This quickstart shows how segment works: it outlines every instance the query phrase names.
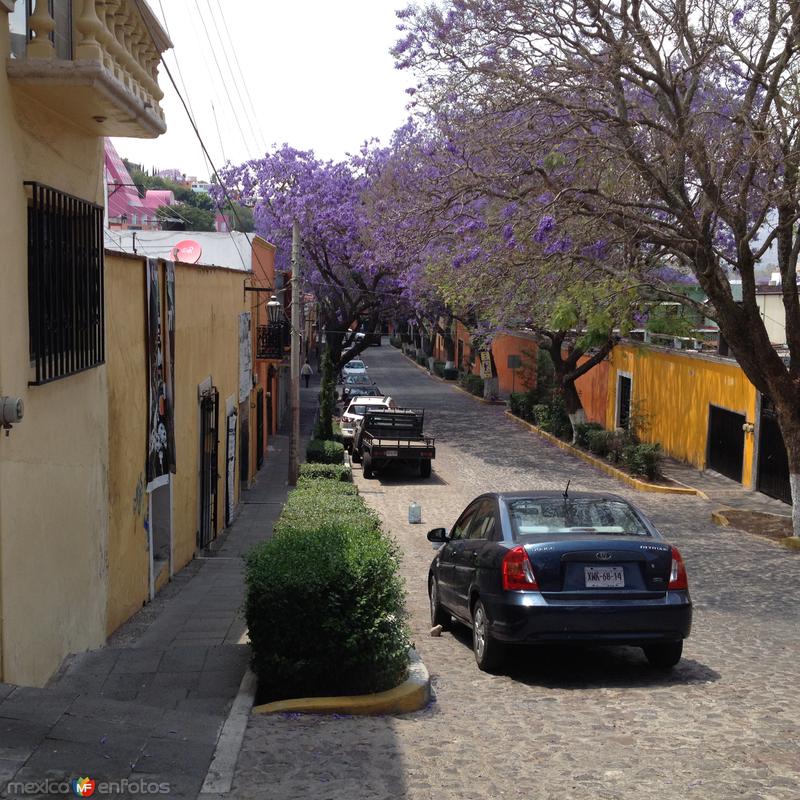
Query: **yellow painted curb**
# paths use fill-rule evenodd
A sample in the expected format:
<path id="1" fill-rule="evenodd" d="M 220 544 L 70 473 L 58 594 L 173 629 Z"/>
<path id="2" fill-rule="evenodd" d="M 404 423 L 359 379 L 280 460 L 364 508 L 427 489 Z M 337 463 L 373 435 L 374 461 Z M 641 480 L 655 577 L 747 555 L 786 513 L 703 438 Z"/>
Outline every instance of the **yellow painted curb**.
<path id="1" fill-rule="evenodd" d="M 652 484 L 635 478 L 605 462 L 561 440 L 549 433 L 507 411 L 505 416 L 562 449 L 578 457 L 609 475 L 639 491 L 658 493 L 684 495 L 704 495 L 692 487 L 675 487 Z"/>
<path id="2" fill-rule="evenodd" d="M 730 522 L 723 512 L 723 510 L 712 511 L 711 516 L 712 522 L 720 526 L 725 527 L 730 527 Z"/>
<path id="3" fill-rule="evenodd" d="M 431 697 L 430 675 L 416 652 L 412 649 L 410 653 L 409 677 L 405 682 L 394 688 L 383 692 L 365 695 L 299 698 L 273 702 L 253 707 L 253 713 L 262 714 L 289 713 L 323 714 L 372 715 L 409 713 L 420 710 L 427 705 Z"/>

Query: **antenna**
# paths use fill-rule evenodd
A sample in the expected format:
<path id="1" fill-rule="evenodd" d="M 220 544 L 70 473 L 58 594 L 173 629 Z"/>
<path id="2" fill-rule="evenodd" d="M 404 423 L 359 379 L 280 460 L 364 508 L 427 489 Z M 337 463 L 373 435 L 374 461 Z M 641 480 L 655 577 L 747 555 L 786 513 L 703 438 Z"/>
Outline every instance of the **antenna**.
<path id="1" fill-rule="evenodd" d="M 566 487 L 563 493 L 563 496 L 566 501 L 568 498 L 568 490 L 571 482 L 570 478 L 567 483 Z"/>

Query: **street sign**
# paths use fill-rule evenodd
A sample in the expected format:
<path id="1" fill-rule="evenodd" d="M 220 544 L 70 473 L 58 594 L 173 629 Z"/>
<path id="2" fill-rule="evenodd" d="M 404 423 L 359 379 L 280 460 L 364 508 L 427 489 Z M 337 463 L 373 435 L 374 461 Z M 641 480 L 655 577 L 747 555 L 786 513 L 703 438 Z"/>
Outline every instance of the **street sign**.
<path id="1" fill-rule="evenodd" d="M 491 354 L 490 351 L 485 350 L 480 352 L 481 371 L 481 376 L 484 380 L 488 380 L 492 378 Z"/>

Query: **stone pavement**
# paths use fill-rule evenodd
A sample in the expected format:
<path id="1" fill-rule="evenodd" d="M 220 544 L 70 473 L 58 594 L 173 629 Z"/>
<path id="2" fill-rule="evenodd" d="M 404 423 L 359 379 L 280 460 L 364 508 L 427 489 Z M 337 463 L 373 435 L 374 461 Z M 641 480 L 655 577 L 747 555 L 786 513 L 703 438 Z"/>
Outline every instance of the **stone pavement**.
<path id="1" fill-rule="evenodd" d="M 118 791 L 101 796 L 134 797 L 168 786 L 164 797 L 195 799 L 205 778 L 221 728 L 247 668 L 250 653 L 241 612 L 243 597 L 243 555 L 255 543 L 268 537 L 286 498 L 289 441 L 286 435 L 272 437 L 266 459 L 253 487 L 242 494 L 238 517 L 208 552 L 193 560 L 155 598 L 112 636 L 105 648 L 70 656 L 46 689 L 0 685 L 0 797 L 20 797 L 6 783 L 36 783 L 48 779 L 61 782 L 86 775 L 98 781 L 119 782 Z M 318 387 L 315 379 L 309 389 L 301 389 L 301 455 L 313 421 Z M 49 793 L 27 792 L 26 797 L 73 797 L 72 791 Z"/>
<path id="2" fill-rule="evenodd" d="M 796 677 L 800 654 L 800 628 L 795 611 L 800 603 L 800 556 L 770 541 L 711 523 L 713 503 L 698 497 L 638 493 L 521 428 L 503 416 L 503 409 L 484 405 L 425 375 L 395 350 L 385 346 L 364 352 L 373 379 L 402 404 L 425 407 L 427 427 L 438 437 L 433 477 L 426 481 L 401 472 L 366 481 L 357 469 L 355 478 L 367 502 L 378 510 L 402 550 L 413 642 L 432 675 L 436 701 L 425 711 L 400 717 L 255 716 L 250 719 L 230 796 L 239 800 L 265 796 L 275 800 L 433 800 L 516 798 L 551 800 L 618 800 L 678 797 L 701 800 L 796 800 L 800 795 L 800 702 Z M 638 648 L 521 649 L 502 675 L 481 674 L 473 661 L 469 631 L 460 628 L 436 638 L 429 637 L 427 570 L 434 552 L 424 536 L 429 527 L 452 524 L 467 502 L 486 489 L 563 488 L 569 479 L 574 489 L 613 491 L 635 502 L 684 553 L 695 607 L 694 628 L 680 664 L 668 675 L 651 669 Z M 423 525 L 409 525 L 406 512 L 412 499 L 422 504 Z"/>

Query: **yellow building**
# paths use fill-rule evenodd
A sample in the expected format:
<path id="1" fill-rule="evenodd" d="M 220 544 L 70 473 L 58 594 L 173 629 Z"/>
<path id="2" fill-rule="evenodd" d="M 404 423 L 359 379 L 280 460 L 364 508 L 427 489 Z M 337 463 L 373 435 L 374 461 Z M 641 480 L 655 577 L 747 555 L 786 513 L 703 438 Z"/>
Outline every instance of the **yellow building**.
<path id="1" fill-rule="evenodd" d="M 165 130 L 157 73 L 162 53 L 171 44 L 144 1 L 76 2 L 36 0 L 29 17 L 26 1 L 0 0 L 0 252 L 0 397 L 7 397 L 7 436 L 0 434 L 0 680 L 43 685 L 67 653 L 101 645 L 106 637 L 109 580 L 109 385 L 107 325 L 112 323 L 105 297 L 102 238 L 104 185 L 103 136 L 156 137 Z"/>

